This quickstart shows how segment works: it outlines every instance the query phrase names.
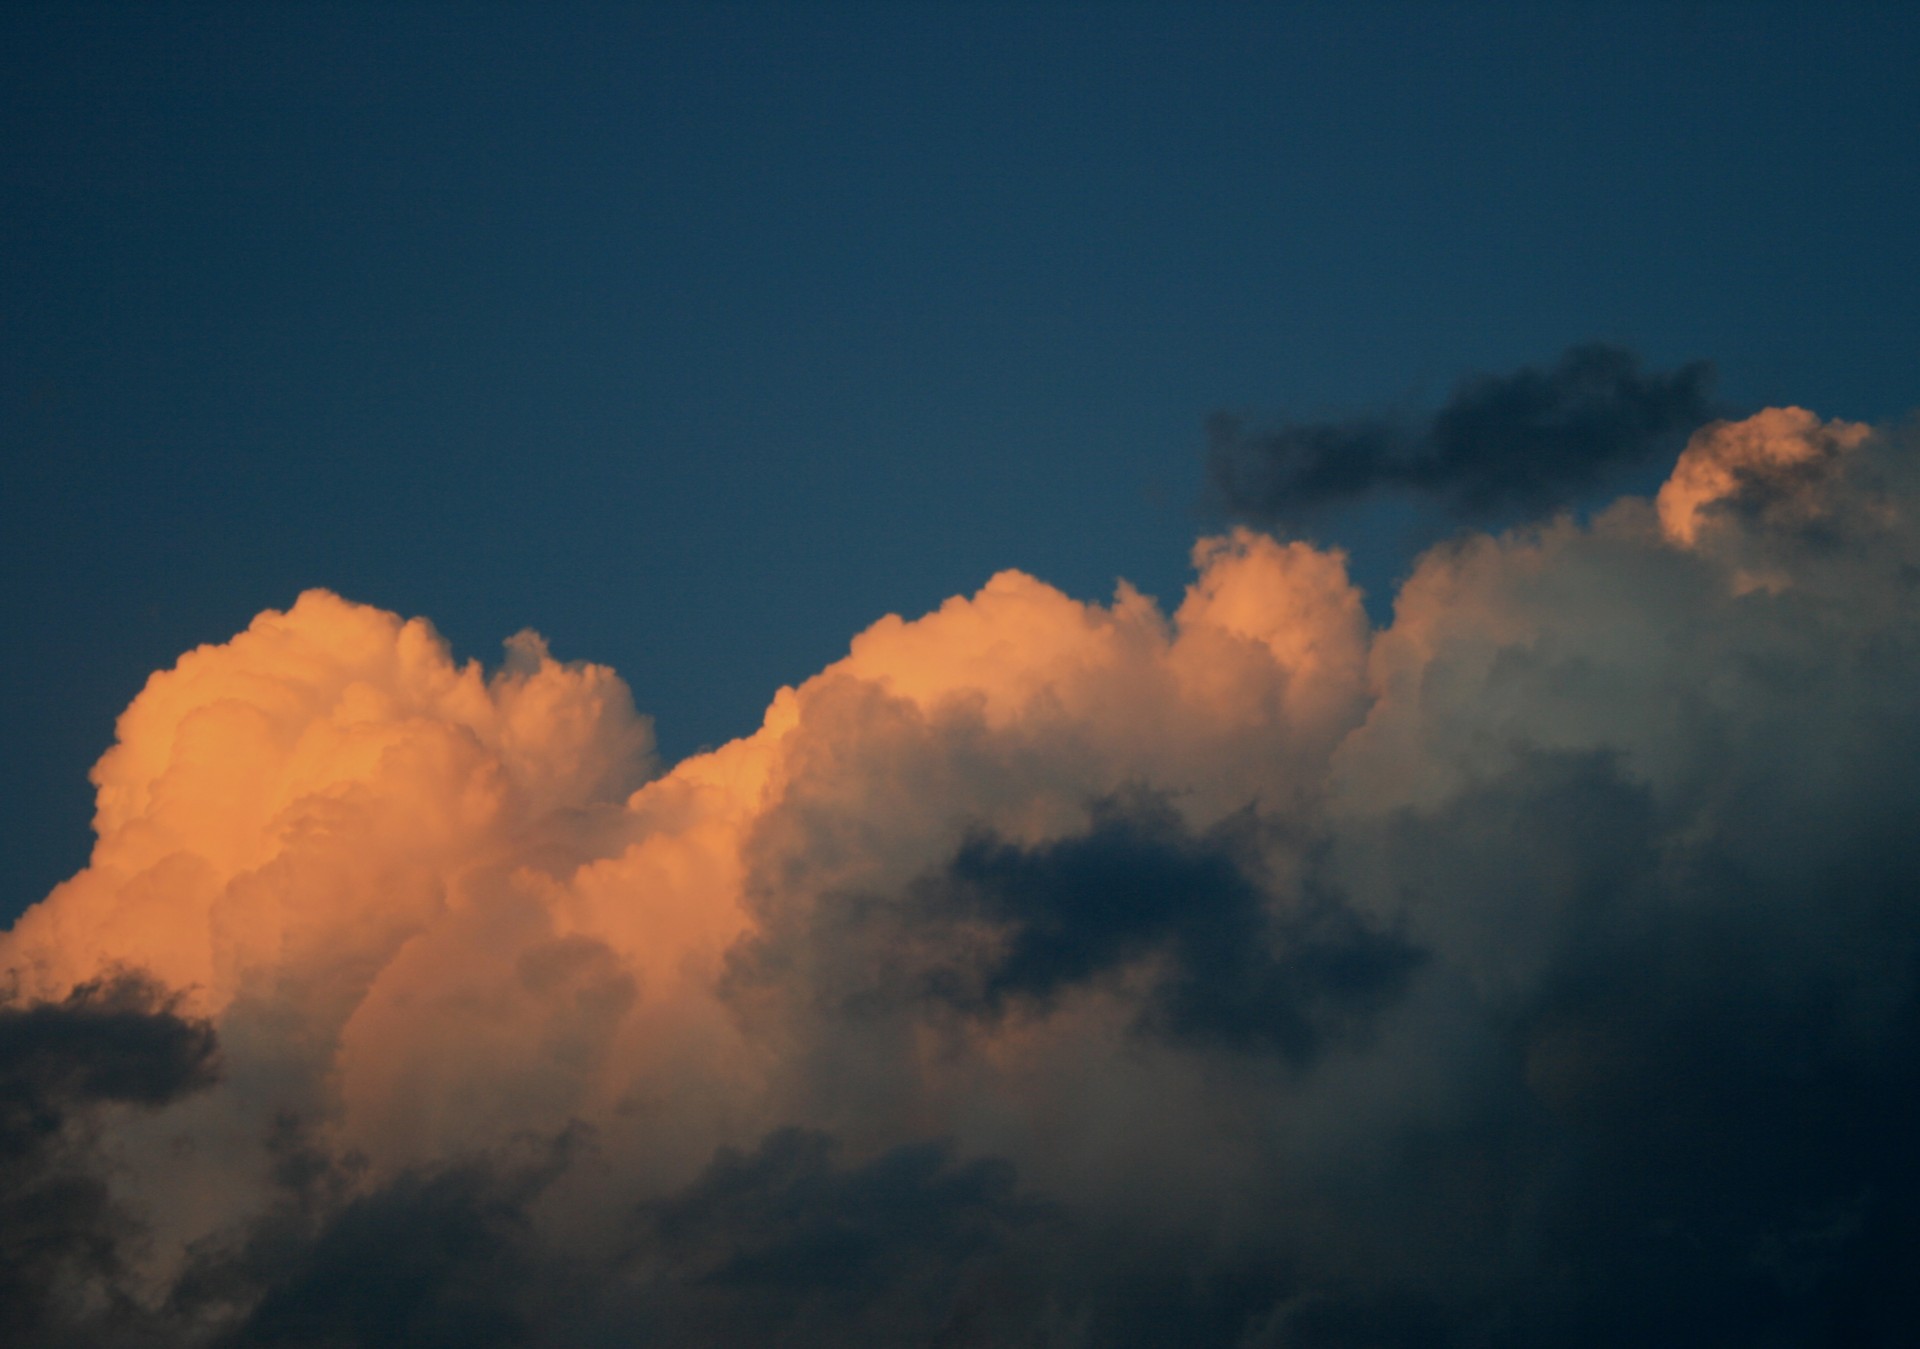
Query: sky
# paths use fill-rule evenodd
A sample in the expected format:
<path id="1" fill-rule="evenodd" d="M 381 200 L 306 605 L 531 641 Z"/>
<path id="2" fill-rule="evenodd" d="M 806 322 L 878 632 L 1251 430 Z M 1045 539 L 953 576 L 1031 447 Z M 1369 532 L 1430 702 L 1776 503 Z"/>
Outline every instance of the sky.
<path id="1" fill-rule="evenodd" d="M 1920 776 L 1920 483 L 1914 426 L 1920 334 L 1920 19 L 1893 5 L 856 6 L 10 6 L 0 13 L 0 602 L 7 631 L 0 1031 L 0 1343 L 209 1345 L 996 1344 L 1898 1343 L 1919 1187 L 1898 1108 L 1920 1065 Z"/>
<path id="2" fill-rule="evenodd" d="M 773 690 L 819 669 L 875 616 L 919 613 L 1013 565 L 1091 599 L 1122 577 L 1172 602 L 1205 514 L 1205 423 L 1216 413 L 1271 419 L 1437 404 L 1460 378 L 1551 361 L 1577 342 L 1621 342 L 1659 368 L 1713 360 L 1724 398 L 1879 421 L 1908 408 L 1920 302 L 1906 223 L 1916 212 L 1919 26 L 1893 6 L 1005 7 L 958 4 L 851 7 L 6 7 L 0 85 L 0 429 L 7 463 L 5 624 L 31 658 L 10 663 L 5 811 L 17 828 L 2 906 L 15 913 L 86 860 L 90 765 L 147 673 L 315 585 L 434 621 L 462 653 L 491 660 L 522 626 L 624 673 L 670 758 L 750 731 Z M 1406 561 L 1391 530 L 1343 531 L 1380 605 Z"/>

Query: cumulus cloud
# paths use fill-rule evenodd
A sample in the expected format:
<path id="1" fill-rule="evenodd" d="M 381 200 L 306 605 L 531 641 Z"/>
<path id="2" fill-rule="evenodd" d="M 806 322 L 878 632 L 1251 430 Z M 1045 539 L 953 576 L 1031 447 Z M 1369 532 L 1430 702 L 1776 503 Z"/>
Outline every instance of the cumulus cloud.
<path id="1" fill-rule="evenodd" d="M 1698 361 L 1664 373 L 1643 371 L 1635 353 L 1617 346 L 1592 343 L 1571 348 L 1550 368 L 1527 367 L 1508 375 L 1480 375 L 1461 381 L 1445 405 L 1425 419 L 1365 417 L 1341 421 L 1300 421 L 1254 430 L 1229 417 L 1216 417 L 1210 428 L 1209 472 L 1219 501 L 1233 517 L 1265 525 L 1303 521 L 1319 508 L 1389 490 L 1413 491 L 1435 500 L 1457 518 L 1480 521 L 1507 511 L 1541 513 L 1599 488 L 1612 472 L 1646 462 L 1714 414 L 1711 365 Z"/>
<path id="2" fill-rule="evenodd" d="M 1772 515 L 1777 522 L 1804 524 L 1825 515 L 1829 507 L 1821 488 L 1837 456 L 1856 448 L 1871 432 L 1866 425 L 1835 420 L 1822 424 L 1817 416 L 1801 408 L 1768 409 L 1739 423 L 1713 423 L 1693 436 L 1655 501 L 1663 528 L 1677 543 L 1696 544 L 1707 512 L 1740 505 Z"/>
<path id="3" fill-rule="evenodd" d="M 1778 409 L 1697 428 L 1658 497 L 1429 550 L 1375 631 L 1337 553 L 1241 530 L 1195 547 L 1196 580 L 1170 614 L 1128 587 L 1087 604 L 1013 571 L 917 620 L 881 619 L 820 675 L 776 694 L 758 731 L 666 769 L 618 677 L 517 636 L 498 671 L 455 662 L 431 628 L 315 591 L 151 679 L 100 764 L 94 858 L 1 938 L 0 1083 L 7 1085 L 0 1264 L 15 1341 L 182 1346 L 509 1344 L 1339 1345 L 1896 1342 L 1920 1310 L 1906 1289 L 1920 1189 L 1904 1106 L 1920 1085 L 1920 859 L 1910 816 L 1920 793 L 1920 458 L 1911 437 Z M 1456 405 L 1561 407 L 1491 384 Z"/>

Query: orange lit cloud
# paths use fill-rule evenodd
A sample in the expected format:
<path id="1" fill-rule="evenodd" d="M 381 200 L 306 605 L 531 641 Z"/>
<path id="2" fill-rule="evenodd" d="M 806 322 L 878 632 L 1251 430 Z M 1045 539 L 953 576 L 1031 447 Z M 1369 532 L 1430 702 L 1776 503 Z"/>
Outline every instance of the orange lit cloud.
<path id="1" fill-rule="evenodd" d="M 1695 543 L 1709 509 L 1753 487 L 1768 492 L 1772 509 L 1805 516 L 1816 511 L 1813 473 L 1836 456 L 1854 449 L 1871 433 L 1868 426 L 1836 419 L 1823 424 L 1815 414 L 1796 407 L 1768 409 L 1739 422 L 1713 424 L 1694 434 L 1655 501 L 1666 534 L 1683 546 Z"/>

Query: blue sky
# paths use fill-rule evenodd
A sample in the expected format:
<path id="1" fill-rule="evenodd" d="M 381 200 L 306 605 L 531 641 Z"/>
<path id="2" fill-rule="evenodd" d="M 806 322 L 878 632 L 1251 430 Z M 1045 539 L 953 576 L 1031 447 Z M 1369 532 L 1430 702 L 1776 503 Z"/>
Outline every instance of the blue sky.
<path id="1" fill-rule="evenodd" d="M 1255 419 L 1438 404 L 1461 375 L 1538 363 L 1595 338 L 1628 344 L 1659 368 L 1708 357 L 1730 403 L 1800 402 L 1830 416 L 1893 419 L 1913 405 L 1920 295 L 1912 222 L 1920 215 L 1920 20 L 1893 7 L 1688 5 L 1052 7 L 926 4 L 842 7 L 10 7 L 0 17 L 0 410 L 6 630 L 9 859 L 0 907 L 17 912 L 85 859 L 89 766 L 147 673 L 315 585 L 435 621 L 461 652 L 493 661 L 506 634 L 534 625 L 566 656 L 610 662 L 629 680 L 669 759 L 751 729 L 773 688 L 814 672 L 882 612 L 918 613 L 1013 566 L 1093 598 L 1122 576 L 1175 600 L 1203 507 L 1204 419 L 1222 409 Z M 1405 563 L 1387 521 L 1358 516 L 1342 537 L 1377 594 Z"/>

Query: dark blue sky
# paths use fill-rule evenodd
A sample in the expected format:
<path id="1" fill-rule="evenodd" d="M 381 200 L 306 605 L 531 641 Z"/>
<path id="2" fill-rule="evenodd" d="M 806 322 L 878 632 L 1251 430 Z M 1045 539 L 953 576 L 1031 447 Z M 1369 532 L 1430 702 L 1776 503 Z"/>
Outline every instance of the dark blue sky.
<path id="1" fill-rule="evenodd" d="M 462 653 L 495 659 L 499 639 L 525 625 L 626 675 L 670 758 L 751 729 L 773 688 L 814 672 L 882 612 L 916 613 L 1013 565 L 1091 597 L 1123 575 L 1173 600 L 1202 511 L 1203 419 L 1224 408 L 1256 418 L 1438 402 L 1460 375 L 1541 362 L 1591 338 L 1629 343 L 1657 366 L 1711 357 L 1733 403 L 1800 402 L 1829 415 L 1888 419 L 1914 405 L 1920 334 L 1920 19 L 1892 7 L 1611 5 L 1141 9 L 929 4 L 837 8 L 9 7 L 0 17 L 0 438 L 4 450 L 5 810 L 9 842 L 0 912 L 24 907 L 85 858 L 89 765 L 148 672 L 316 584 L 436 622 Z M 1361 522 L 1349 542 L 1376 591 L 1402 564 L 1388 533 Z"/>

